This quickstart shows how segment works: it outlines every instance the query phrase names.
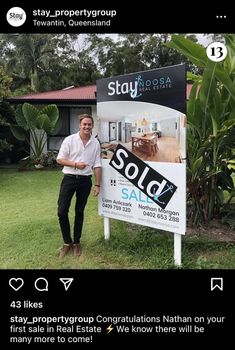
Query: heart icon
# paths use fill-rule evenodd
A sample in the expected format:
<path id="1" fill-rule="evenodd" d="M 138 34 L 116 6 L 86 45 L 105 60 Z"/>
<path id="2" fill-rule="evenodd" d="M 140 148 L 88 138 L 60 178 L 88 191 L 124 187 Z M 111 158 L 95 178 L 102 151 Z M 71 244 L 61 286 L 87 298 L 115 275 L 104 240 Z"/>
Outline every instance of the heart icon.
<path id="1" fill-rule="evenodd" d="M 16 291 L 17 291 L 23 286 L 24 282 L 25 281 L 21 278 L 12 278 L 9 280 L 9 284 L 11 287 L 12 288 Z"/>

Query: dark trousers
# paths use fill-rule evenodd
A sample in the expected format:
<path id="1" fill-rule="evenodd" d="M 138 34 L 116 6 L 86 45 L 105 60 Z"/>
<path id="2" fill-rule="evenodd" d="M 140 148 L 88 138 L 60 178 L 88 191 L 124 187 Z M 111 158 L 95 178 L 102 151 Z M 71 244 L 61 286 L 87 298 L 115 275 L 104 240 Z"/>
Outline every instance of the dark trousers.
<path id="1" fill-rule="evenodd" d="M 91 176 L 75 176 L 65 175 L 62 181 L 58 201 L 58 213 L 59 221 L 64 243 L 68 244 L 73 242 L 77 244 L 80 243 L 84 218 L 84 211 L 87 201 L 89 195 L 91 190 L 92 185 Z M 68 215 L 71 202 L 73 196 L 76 191 L 75 217 L 74 224 L 73 241 L 71 237 L 69 217 Z"/>

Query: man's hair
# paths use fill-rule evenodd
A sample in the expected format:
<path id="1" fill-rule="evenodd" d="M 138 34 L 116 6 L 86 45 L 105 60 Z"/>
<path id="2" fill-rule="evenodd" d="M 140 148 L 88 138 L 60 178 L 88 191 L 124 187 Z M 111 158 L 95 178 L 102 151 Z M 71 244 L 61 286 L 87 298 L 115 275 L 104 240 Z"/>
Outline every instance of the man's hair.
<path id="1" fill-rule="evenodd" d="M 93 126 L 94 124 L 94 120 L 92 116 L 88 114 L 81 114 L 83 115 L 79 115 L 79 120 L 81 125 L 82 120 L 86 118 L 87 118 L 91 119 L 92 123 Z"/>

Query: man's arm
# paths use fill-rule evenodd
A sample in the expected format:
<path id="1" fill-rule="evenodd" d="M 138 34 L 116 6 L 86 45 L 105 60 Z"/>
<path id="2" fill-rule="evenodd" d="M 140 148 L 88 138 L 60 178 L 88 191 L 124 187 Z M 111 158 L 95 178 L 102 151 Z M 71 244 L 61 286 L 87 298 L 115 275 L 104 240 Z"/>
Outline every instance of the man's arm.
<path id="1" fill-rule="evenodd" d="M 59 165 L 66 166 L 74 167 L 75 166 L 75 162 L 71 161 L 61 158 L 62 159 L 57 159 L 57 162 Z"/>
<path id="2" fill-rule="evenodd" d="M 67 166 L 72 167 L 76 169 L 83 169 L 89 164 L 87 164 L 83 162 L 75 162 L 62 158 L 61 159 L 57 159 L 57 163 L 63 166 Z"/>
<path id="3" fill-rule="evenodd" d="M 95 179 L 94 190 L 93 192 L 96 197 L 99 194 L 100 190 L 101 175 L 102 171 L 101 172 L 101 167 L 96 167 L 92 170 L 94 171 Z"/>

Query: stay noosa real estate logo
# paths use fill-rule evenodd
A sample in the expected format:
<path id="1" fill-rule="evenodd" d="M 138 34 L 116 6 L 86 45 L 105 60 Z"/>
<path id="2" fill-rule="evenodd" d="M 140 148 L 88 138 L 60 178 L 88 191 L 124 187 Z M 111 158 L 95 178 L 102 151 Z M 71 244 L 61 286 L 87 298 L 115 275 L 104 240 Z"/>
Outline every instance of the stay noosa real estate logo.
<path id="1" fill-rule="evenodd" d="M 119 101 L 142 102 L 165 106 L 181 112 L 185 114 L 186 104 L 185 105 L 186 77 L 186 72 L 184 64 L 167 67 L 163 67 L 158 69 L 150 70 L 105 78 L 97 80 L 97 103 Z"/>
<path id="2" fill-rule="evenodd" d="M 12 7 L 7 13 L 6 17 L 7 21 L 10 25 L 14 27 L 18 27 L 24 24 L 26 20 L 26 14 L 24 10 L 22 8 L 18 7 Z"/>
<path id="3" fill-rule="evenodd" d="M 170 76 L 162 76 L 150 79 L 145 79 L 139 74 L 135 77 L 134 81 L 119 82 L 119 80 L 114 81 L 110 81 L 108 85 L 108 96 L 129 94 L 129 96 L 133 99 L 135 99 L 141 97 L 143 92 L 150 92 L 154 90 L 166 89 L 170 89 L 172 86 L 172 80 Z"/>

